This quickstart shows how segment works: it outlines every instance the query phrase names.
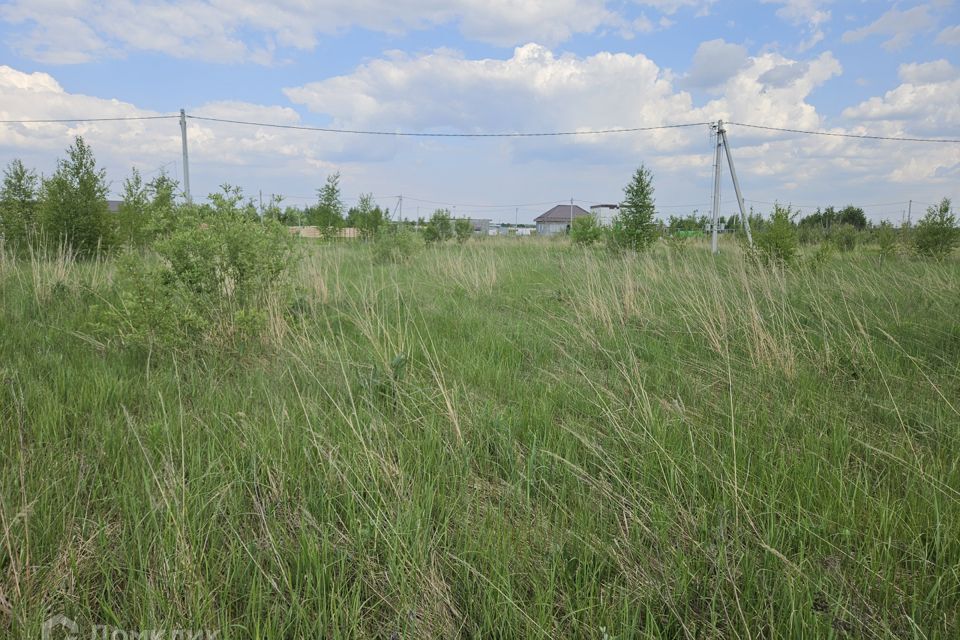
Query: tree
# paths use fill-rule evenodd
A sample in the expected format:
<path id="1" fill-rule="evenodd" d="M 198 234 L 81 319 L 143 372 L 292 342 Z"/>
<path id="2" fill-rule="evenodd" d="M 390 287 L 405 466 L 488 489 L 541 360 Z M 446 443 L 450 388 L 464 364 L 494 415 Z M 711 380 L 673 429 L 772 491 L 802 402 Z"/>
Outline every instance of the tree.
<path id="1" fill-rule="evenodd" d="M 646 250 L 656 239 L 656 227 L 654 219 L 655 212 L 653 194 L 652 173 L 642 164 L 636 171 L 631 181 L 624 189 L 625 197 L 620 209 L 619 217 L 619 224 L 616 228 L 619 242 L 624 247 L 638 251 Z"/>
<path id="2" fill-rule="evenodd" d="M 51 239 L 68 244 L 81 257 L 89 257 L 110 246 L 110 224 L 106 197 L 108 192 L 105 169 L 97 169 L 95 158 L 90 148 L 79 135 L 67 150 L 67 158 L 58 160 L 56 171 L 43 185 L 43 202 L 40 216 L 45 232 Z"/>
<path id="3" fill-rule="evenodd" d="M 602 235 L 602 229 L 598 224 L 595 216 L 591 215 L 589 216 L 581 216 L 574 219 L 571 232 L 571 238 L 574 243 L 586 246 L 592 245 L 600 239 Z"/>
<path id="4" fill-rule="evenodd" d="M 355 207 L 351 208 L 348 212 L 346 221 L 348 226 L 357 228 L 361 235 L 366 238 L 373 238 L 386 223 L 388 216 L 375 202 L 372 194 L 361 194 Z"/>
<path id="5" fill-rule="evenodd" d="M 133 167 L 130 177 L 124 180 L 122 200 L 115 220 L 117 232 L 116 236 L 119 243 L 140 246 L 144 244 L 146 239 L 146 220 L 149 198 L 146 187 L 138 170 Z"/>
<path id="6" fill-rule="evenodd" d="M 939 204 L 928 207 L 926 214 L 917 224 L 913 232 L 913 243 L 916 250 L 920 255 L 940 260 L 948 256 L 960 242 L 960 231 L 957 227 L 957 219 L 951 209 L 951 202 L 949 198 L 943 198 Z"/>
<path id="7" fill-rule="evenodd" d="M 879 248 L 881 263 L 887 258 L 896 254 L 896 233 L 890 222 L 883 220 L 877 229 L 876 236 Z"/>
<path id="8" fill-rule="evenodd" d="M 797 250 L 797 235 L 793 222 L 795 215 L 790 206 L 784 207 L 776 203 L 768 224 L 761 228 L 755 235 L 756 247 L 760 255 L 766 262 L 776 264 L 788 264 L 795 259 Z"/>
<path id="9" fill-rule="evenodd" d="M 473 234 L 473 227 L 469 219 L 459 218 L 454 222 L 454 230 L 457 241 L 461 244 L 465 243 Z"/>
<path id="10" fill-rule="evenodd" d="M 447 209 L 436 209 L 423 229 L 424 239 L 428 242 L 442 242 L 452 237 L 453 233 L 451 218 L 451 212 Z"/>
<path id="11" fill-rule="evenodd" d="M 317 190 L 318 198 L 317 204 L 307 210 L 307 219 L 310 224 L 318 227 L 322 234 L 326 236 L 333 235 L 336 231 L 344 226 L 343 214 L 344 210 L 339 183 L 341 174 L 337 172 L 327 176 L 325 185 Z"/>
<path id="12" fill-rule="evenodd" d="M 861 208 L 849 205 L 840 211 L 838 215 L 840 224 L 849 224 L 857 230 L 864 230 L 867 226 L 867 220 L 864 212 Z"/>
<path id="13" fill-rule="evenodd" d="M 38 192 L 38 179 L 35 172 L 26 168 L 19 159 L 15 159 L 5 168 L 3 183 L 0 189 L 0 233 L 6 246 L 18 251 L 23 250 L 34 242 L 39 231 L 37 227 Z"/>

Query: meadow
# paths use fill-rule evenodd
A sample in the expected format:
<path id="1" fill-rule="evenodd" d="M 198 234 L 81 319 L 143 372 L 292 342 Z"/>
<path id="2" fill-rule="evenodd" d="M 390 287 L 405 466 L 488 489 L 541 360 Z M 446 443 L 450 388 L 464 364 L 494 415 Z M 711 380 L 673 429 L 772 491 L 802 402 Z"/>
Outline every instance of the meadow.
<path id="1" fill-rule="evenodd" d="M 65 256 L 0 261 L 0 636 L 39 638 L 43 620 L 64 613 L 82 628 L 215 630 L 220 638 L 957 638 L 960 624 L 960 260 L 926 261 L 902 256 L 881 260 L 871 246 L 799 262 L 788 269 L 748 261 L 731 240 L 716 259 L 703 244 L 631 254 L 534 239 L 504 238 L 425 247 L 400 264 L 379 262 L 370 243 L 304 243 L 293 302 L 265 305 L 267 320 L 256 349 L 182 357 L 123 346 L 103 327 L 102 310 L 124 304 L 117 257 L 78 261 Z"/>

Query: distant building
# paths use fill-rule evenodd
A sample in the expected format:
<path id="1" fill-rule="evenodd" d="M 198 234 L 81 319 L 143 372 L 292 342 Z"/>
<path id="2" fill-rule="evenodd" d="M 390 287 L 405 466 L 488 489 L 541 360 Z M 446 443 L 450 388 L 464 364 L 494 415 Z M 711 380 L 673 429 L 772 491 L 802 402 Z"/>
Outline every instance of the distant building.
<path id="1" fill-rule="evenodd" d="M 113 213 L 119 212 L 122 201 L 120 200 L 107 200 L 107 204 L 108 212 Z"/>
<path id="2" fill-rule="evenodd" d="M 591 212 L 596 219 L 598 224 L 602 226 L 610 226 L 614 218 L 619 214 L 620 208 L 620 204 L 598 204 L 591 206 Z"/>
<path id="3" fill-rule="evenodd" d="M 485 236 L 488 235 L 491 227 L 491 219 L 469 219 L 475 235 Z"/>
<path id="4" fill-rule="evenodd" d="M 556 206 L 534 219 L 537 234 L 546 236 L 567 233 L 569 230 L 573 219 L 584 216 L 589 216 L 592 214 L 579 206 L 566 204 Z"/>

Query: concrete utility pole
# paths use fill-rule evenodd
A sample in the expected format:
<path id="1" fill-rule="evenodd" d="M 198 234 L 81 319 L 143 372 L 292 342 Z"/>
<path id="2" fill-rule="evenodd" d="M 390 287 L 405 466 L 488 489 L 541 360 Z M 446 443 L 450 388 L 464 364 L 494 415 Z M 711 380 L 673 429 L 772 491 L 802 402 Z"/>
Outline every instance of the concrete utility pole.
<path id="1" fill-rule="evenodd" d="M 712 209 L 711 232 L 711 249 L 713 254 L 718 254 L 718 222 L 720 203 L 720 182 L 721 160 L 721 147 L 723 140 L 721 133 L 722 129 L 722 119 L 717 124 L 717 140 L 715 153 L 714 182 Z"/>
<path id="2" fill-rule="evenodd" d="M 722 127 L 722 120 L 718 122 L 718 132 L 721 137 L 724 148 L 740 211 L 742 223 L 750 246 L 753 246 L 752 236 L 748 218 L 738 179 L 736 174 L 732 155 L 727 138 L 725 129 Z"/>
<path id="3" fill-rule="evenodd" d="M 912 222 L 911 220 L 912 216 L 912 199 L 910 199 L 908 205 L 907 221 L 907 225 L 908 229 L 911 226 Z"/>
<path id="4" fill-rule="evenodd" d="M 192 199 L 190 187 L 189 168 L 186 118 L 185 109 L 180 109 L 180 124 L 182 136 L 183 173 L 184 187 L 184 192 L 187 203 L 192 205 Z"/>
<path id="5" fill-rule="evenodd" d="M 569 230 L 572 236 L 572 234 L 574 217 L 574 200 L 572 197 L 570 200 L 570 228 Z"/>

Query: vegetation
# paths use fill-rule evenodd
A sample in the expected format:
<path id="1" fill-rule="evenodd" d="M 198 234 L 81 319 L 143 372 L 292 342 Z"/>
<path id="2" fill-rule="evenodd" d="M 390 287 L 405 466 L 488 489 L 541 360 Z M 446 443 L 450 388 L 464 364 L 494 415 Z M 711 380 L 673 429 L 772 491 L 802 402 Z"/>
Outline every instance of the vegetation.
<path id="1" fill-rule="evenodd" d="M 941 260 L 950 254 L 960 243 L 960 228 L 957 228 L 957 216 L 952 212 L 951 201 L 945 197 L 939 204 L 928 208 L 926 213 L 913 230 L 913 241 L 915 249 L 920 255 Z"/>
<path id="2" fill-rule="evenodd" d="M 35 172 L 26 168 L 20 160 L 13 160 L 4 171 L 3 183 L 0 189 L 0 235 L 9 251 L 24 253 L 28 248 L 36 243 L 39 229 L 37 214 L 39 194 L 39 182 Z"/>
<path id="3" fill-rule="evenodd" d="M 441 243 L 453 237 L 453 224 L 451 214 L 448 209 L 438 209 L 434 211 L 429 220 L 423 228 L 423 237 L 427 243 Z"/>
<path id="4" fill-rule="evenodd" d="M 654 191 L 652 181 L 652 173 L 642 164 L 636 171 L 631 181 L 624 189 L 625 197 L 614 227 L 616 242 L 623 247 L 636 251 L 642 251 L 649 248 L 657 237 L 655 220 Z"/>
<path id="5" fill-rule="evenodd" d="M 776 203 L 768 224 L 759 227 L 753 234 L 758 255 L 764 261 L 771 264 L 786 265 L 793 263 L 797 255 L 797 234 L 793 222 L 795 214 L 790 206 L 784 207 Z"/>
<path id="6" fill-rule="evenodd" d="M 345 226 L 357 228 L 362 237 L 368 239 L 374 238 L 383 227 L 389 222 L 389 212 L 381 209 L 374 201 L 372 194 L 361 194 L 356 207 L 352 207 L 348 212 Z"/>
<path id="7" fill-rule="evenodd" d="M 80 136 L 67 150 L 67 157 L 58 161 L 55 173 L 43 184 L 40 216 L 47 239 L 59 244 L 68 244 L 79 257 L 90 257 L 101 251 L 109 250 L 112 240 L 112 224 L 108 217 L 107 198 L 108 189 L 105 170 L 97 168 L 93 152 Z"/>
<path id="8" fill-rule="evenodd" d="M 84 255 L 69 245 L 29 257 L 0 248 L 0 618 L 0 637 L 39 637 L 42 620 L 62 612 L 88 631 L 94 624 L 126 629 L 208 629 L 230 638 L 368 637 L 395 638 L 957 637 L 960 633 L 960 482 L 957 390 L 960 385 L 960 259 L 946 251 L 921 257 L 889 248 L 956 233 L 948 202 L 932 211 L 908 241 L 888 227 L 860 231 L 848 252 L 801 246 L 793 210 L 779 206 L 755 227 L 760 264 L 731 237 L 714 258 L 705 241 L 689 238 L 680 252 L 657 240 L 641 252 L 571 251 L 556 241 L 493 239 L 453 247 L 450 212 L 438 209 L 419 235 L 407 225 L 380 226 L 371 242 L 300 242 L 228 184 L 201 205 L 176 205 L 168 182 L 153 190 L 130 178 L 130 219 L 154 229 L 137 251 Z M 75 189 L 80 205 L 95 190 Z"/>
<path id="9" fill-rule="evenodd" d="M 574 219 L 572 224 L 571 237 L 573 243 L 580 245 L 589 246 L 601 240 L 603 233 L 603 228 L 599 226 L 595 216 L 582 216 Z"/>
<path id="10" fill-rule="evenodd" d="M 344 207 L 339 186 L 340 174 L 337 172 L 328 176 L 324 185 L 318 191 L 318 202 L 307 210 L 305 218 L 312 225 L 317 227 L 323 235 L 329 237 L 333 235 L 344 226 Z"/>
<path id="11" fill-rule="evenodd" d="M 457 242 L 463 244 L 473 236 L 473 227 L 470 220 L 465 218 L 459 218 L 454 223 L 454 231 Z"/>

